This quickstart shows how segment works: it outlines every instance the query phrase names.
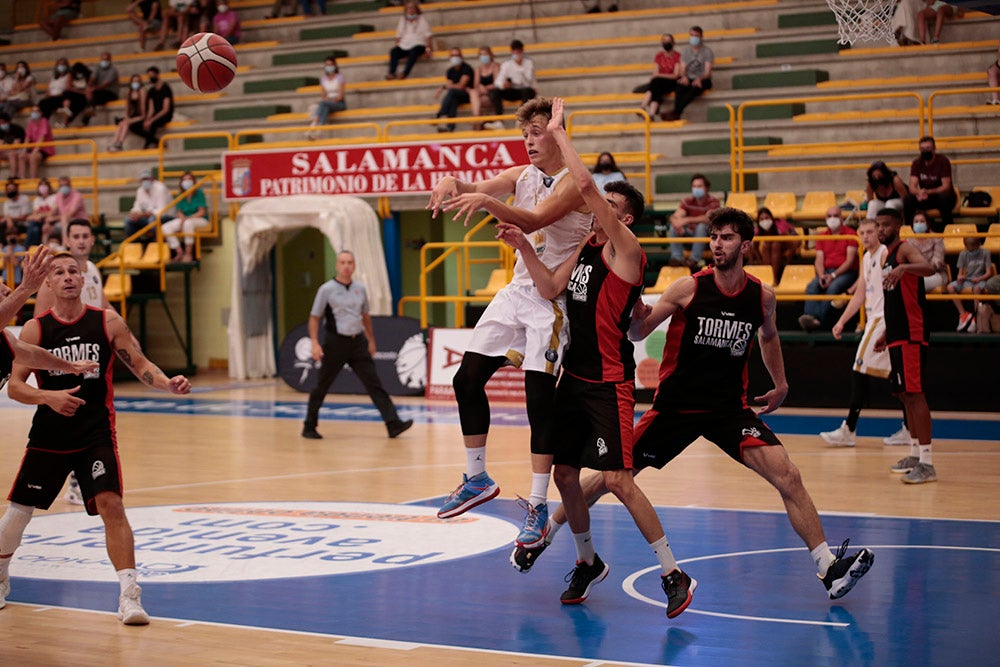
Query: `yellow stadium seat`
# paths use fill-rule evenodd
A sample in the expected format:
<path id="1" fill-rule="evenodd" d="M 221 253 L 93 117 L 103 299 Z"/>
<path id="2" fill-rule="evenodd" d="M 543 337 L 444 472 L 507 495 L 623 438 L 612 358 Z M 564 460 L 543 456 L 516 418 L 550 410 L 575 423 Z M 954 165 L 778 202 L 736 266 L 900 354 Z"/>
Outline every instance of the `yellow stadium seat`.
<path id="1" fill-rule="evenodd" d="M 734 193 L 729 194 L 726 200 L 726 206 L 744 211 L 754 219 L 756 219 L 758 210 L 757 198 L 754 193 Z"/>
<path id="2" fill-rule="evenodd" d="M 747 273 L 759 279 L 763 283 L 770 286 L 774 286 L 774 275 L 772 267 L 769 265 L 748 265 L 744 267 Z"/>
<path id="3" fill-rule="evenodd" d="M 105 281 L 104 288 L 104 292 L 109 301 L 113 302 L 121 300 L 123 296 L 127 298 L 132 292 L 132 284 L 131 275 L 118 273 L 107 274 Z"/>
<path id="4" fill-rule="evenodd" d="M 794 214 L 795 219 L 817 220 L 821 220 L 825 219 L 827 210 L 831 207 L 837 205 L 835 194 L 831 191 L 812 191 L 806 193 L 801 209 Z"/>
<path id="5" fill-rule="evenodd" d="M 776 218 L 786 219 L 794 215 L 796 208 L 796 195 L 792 192 L 769 192 L 765 197 L 763 207 L 768 208 Z"/>
<path id="6" fill-rule="evenodd" d="M 960 192 L 957 187 L 952 187 L 956 198 L 956 201 L 952 211 L 955 215 L 960 213 L 960 205 L 962 201 L 962 197 Z M 925 212 L 929 218 L 940 218 L 941 216 L 939 209 L 927 209 Z"/>
<path id="7" fill-rule="evenodd" d="M 959 206 L 959 215 L 966 217 L 989 217 L 996 216 L 1000 208 L 1000 186 L 977 186 L 972 188 L 972 191 L 984 191 L 990 194 L 992 201 L 989 207 L 979 207 L 975 208 L 967 206 Z"/>
<path id="8" fill-rule="evenodd" d="M 975 224 L 947 224 L 943 233 L 949 236 L 944 237 L 945 254 L 957 254 L 965 249 L 964 242 L 964 237 L 977 232 L 977 228 Z"/>
<path id="9" fill-rule="evenodd" d="M 166 243 L 157 243 L 153 242 L 148 244 L 145 251 L 139 259 L 131 263 L 127 262 L 127 266 L 134 268 L 145 269 L 152 269 L 159 268 L 161 264 L 169 262 L 171 254 L 169 247 Z"/>
<path id="10" fill-rule="evenodd" d="M 142 260 L 143 250 L 141 243 L 126 243 L 121 245 L 119 251 L 124 261 L 125 266 L 132 266 Z"/>
<path id="11" fill-rule="evenodd" d="M 988 229 L 988 233 L 996 235 L 992 237 L 986 237 L 984 244 L 984 246 L 991 254 L 1000 253 L 1000 223 L 992 223 Z"/>
<path id="12" fill-rule="evenodd" d="M 809 264 L 790 264 L 785 267 L 782 274 L 780 283 L 775 288 L 775 292 L 787 294 L 792 293 L 800 294 L 805 292 L 807 286 L 815 276 L 815 270 L 813 265 Z"/>
<path id="13" fill-rule="evenodd" d="M 853 201 L 856 207 L 856 210 L 860 210 L 862 204 L 867 201 L 867 196 L 864 190 L 850 190 L 845 193 L 842 202 Z"/>
<path id="14" fill-rule="evenodd" d="M 691 275 L 690 270 L 684 266 L 672 267 L 674 266 L 663 266 L 660 270 L 655 284 L 644 291 L 645 294 L 661 294 L 674 282 L 680 279 Z"/>
<path id="15" fill-rule="evenodd" d="M 508 283 L 507 271 L 504 269 L 493 269 L 486 286 L 482 288 L 474 290 L 473 294 L 476 296 L 490 296 L 494 295 Z"/>
<path id="16" fill-rule="evenodd" d="M 802 237 L 802 243 L 799 252 L 799 256 L 806 259 L 814 259 L 816 255 L 816 250 L 814 244 L 811 246 L 807 240 L 808 234 L 806 230 L 801 227 L 796 226 L 795 229 L 796 233 Z"/>

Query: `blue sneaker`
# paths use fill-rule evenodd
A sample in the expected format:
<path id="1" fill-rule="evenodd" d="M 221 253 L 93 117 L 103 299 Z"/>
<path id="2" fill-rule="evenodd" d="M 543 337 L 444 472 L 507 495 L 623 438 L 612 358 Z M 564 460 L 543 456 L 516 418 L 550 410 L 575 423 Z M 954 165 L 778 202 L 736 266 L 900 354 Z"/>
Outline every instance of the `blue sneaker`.
<path id="1" fill-rule="evenodd" d="M 441 508 L 437 513 L 437 517 L 443 519 L 457 516 L 496 497 L 500 491 L 500 487 L 484 472 L 469 478 L 463 473 L 462 483 L 450 494 Z"/>
<path id="2" fill-rule="evenodd" d="M 527 512 L 523 527 L 516 539 L 516 546 L 531 548 L 539 546 L 544 540 L 548 533 L 548 511 L 546 503 L 541 503 L 535 507 L 528 502 L 520 498 L 519 503 Z"/>

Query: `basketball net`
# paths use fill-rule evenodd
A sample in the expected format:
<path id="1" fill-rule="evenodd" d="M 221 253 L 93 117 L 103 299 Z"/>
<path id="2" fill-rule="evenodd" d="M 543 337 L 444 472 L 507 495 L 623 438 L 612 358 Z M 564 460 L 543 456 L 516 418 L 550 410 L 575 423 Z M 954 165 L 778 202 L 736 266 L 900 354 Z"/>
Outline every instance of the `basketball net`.
<path id="1" fill-rule="evenodd" d="M 827 0 L 827 4 L 836 16 L 839 32 L 839 44 L 852 44 L 856 41 L 869 42 L 885 41 L 890 44 L 896 43 L 892 25 L 892 19 L 896 0 Z"/>

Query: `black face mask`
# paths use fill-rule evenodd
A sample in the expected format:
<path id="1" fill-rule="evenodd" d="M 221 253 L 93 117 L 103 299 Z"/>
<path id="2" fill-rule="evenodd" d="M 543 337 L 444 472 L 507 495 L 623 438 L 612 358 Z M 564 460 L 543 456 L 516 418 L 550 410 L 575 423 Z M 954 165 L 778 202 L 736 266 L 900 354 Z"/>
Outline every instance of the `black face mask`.
<path id="1" fill-rule="evenodd" d="M 892 179 L 886 175 L 875 180 L 875 185 L 882 187 L 886 187 L 892 184 Z"/>
<path id="2" fill-rule="evenodd" d="M 8 188 L 7 193 L 8 198 L 12 199 L 16 199 L 17 198 L 19 193 L 17 189 L 9 189 Z"/>
<path id="3" fill-rule="evenodd" d="M 674 43 L 666 42 L 662 44 L 663 49 L 668 52 L 672 51 L 674 47 Z"/>
<path id="4" fill-rule="evenodd" d="M 159 79 L 158 77 L 150 76 L 149 79 L 150 84 L 155 85 L 158 83 Z"/>
<path id="5" fill-rule="evenodd" d="M 599 163 L 598 167 L 600 171 L 605 172 L 609 172 L 613 169 L 610 163 Z"/>
<path id="6" fill-rule="evenodd" d="M 921 151 L 920 154 L 921 159 L 926 162 L 931 161 L 934 155 L 933 151 Z"/>

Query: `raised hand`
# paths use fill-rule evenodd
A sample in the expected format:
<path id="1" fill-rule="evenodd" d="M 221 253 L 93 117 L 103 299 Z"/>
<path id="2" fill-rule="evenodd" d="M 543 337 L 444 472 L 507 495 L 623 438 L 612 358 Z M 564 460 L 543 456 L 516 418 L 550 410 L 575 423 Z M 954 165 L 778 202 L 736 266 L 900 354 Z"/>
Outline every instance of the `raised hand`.
<path id="1" fill-rule="evenodd" d="M 564 128 L 564 99 L 559 97 L 554 97 L 552 100 L 552 115 L 547 127 L 548 132 L 551 133 Z"/>
<path id="2" fill-rule="evenodd" d="M 52 256 L 50 249 L 43 245 L 38 248 L 36 252 L 25 255 L 21 265 L 22 271 L 22 285 L 32 293 L 36 292 L 41 286 L 48 274 L 51 266 Z"/>

